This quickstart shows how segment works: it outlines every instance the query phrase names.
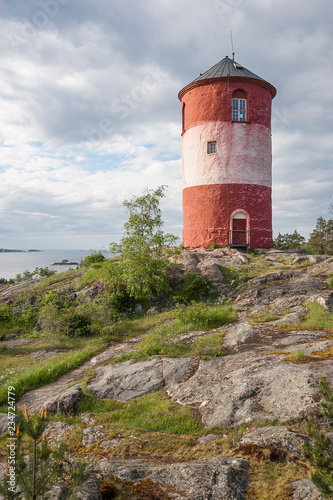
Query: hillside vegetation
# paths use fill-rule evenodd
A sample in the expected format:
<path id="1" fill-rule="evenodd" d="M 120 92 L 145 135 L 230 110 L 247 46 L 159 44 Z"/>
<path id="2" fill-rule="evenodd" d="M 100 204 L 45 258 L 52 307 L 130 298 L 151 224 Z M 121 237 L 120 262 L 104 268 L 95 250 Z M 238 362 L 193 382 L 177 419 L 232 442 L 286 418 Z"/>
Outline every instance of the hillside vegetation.
<path id="1" fill-rule="evenodd" d="M 99 253 L 87 256 L 78 269 L 5 285 L 0 288 L 0 476 L 8 476 L 8 387 L 21 419 L 17 471 L 26 498 L 145 499 L 270 499 L 330 498 L 332 465 L 330 427 L 332 413 L 333 341 L 333 257 L 278 250 L 244 253 L 230 248 L 184 249 L 174 246 L 174 236 L 163 234 L 158 201 L 163 195 L 163 187 L 125 203 L 130 213 L 120 245 L 111 244 L 112 258 L 106 259 Z M 24 484 L 24 478 L 34 470 L 35 481 Z M 40 463 L 49 459 L 51 475 Z"/>

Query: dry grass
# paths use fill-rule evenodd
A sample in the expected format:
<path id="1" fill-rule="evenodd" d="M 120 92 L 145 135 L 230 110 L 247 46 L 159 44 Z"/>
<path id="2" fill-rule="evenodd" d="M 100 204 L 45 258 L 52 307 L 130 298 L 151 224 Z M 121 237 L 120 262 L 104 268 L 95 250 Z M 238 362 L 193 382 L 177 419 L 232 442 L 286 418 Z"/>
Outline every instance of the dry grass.
<path id="1" fill-rule="evenodd" d="M 251 463 L 249 472 L 249 476 L 251 481 L 247 496 L 247 500 L 286 500 L 292 498 L 292 493 L 291 482 L 307 477 L 307 473 L 304 467 L 296 463 L 288 463 L 267 461 L 263 461 L 255 459 L 251 459 Z"/>

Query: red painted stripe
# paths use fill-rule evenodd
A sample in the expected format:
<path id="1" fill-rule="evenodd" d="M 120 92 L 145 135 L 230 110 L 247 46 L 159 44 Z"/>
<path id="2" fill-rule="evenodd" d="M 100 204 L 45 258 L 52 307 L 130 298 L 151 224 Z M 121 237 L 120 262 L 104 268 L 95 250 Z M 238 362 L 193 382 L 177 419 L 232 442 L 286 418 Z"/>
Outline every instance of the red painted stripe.
<path id="1" fill-rule="evenodd" d="M 187 188 L 183 190 L 183 245 L 187 247 L 209 247 L 213 242 L 217 245 L 228 245 L 228 233 L 231 228 L 231 214 L 237 210 L 244 210 L 249 216 L 249 238 L 250 248 L 269 248 L 273 247 L 272 238 L 272 220 L 271 197 L 271 188 L 263 186 L 240 184 L 227 184 L 223 185 L 215 184 Z"/>
<path id="2" fill-rule="evenodd" d="M 232 96 L 234 91 L 240 89 L 244 90 L 247 95 L 247 122 L 262 124 L 271 129 L 271 106 L 272 96 L 269 90 L 253 83 L 247 83 L 242 80 L 238 81 L 214 81 L 214 83 L 197 86 L 191 89 L 182 97 L 182 101 L 185 105 L 186 112 L 185 127 L 185 131 L 194 126 L 207 121 L 223 121 L 232 122 Z"/>

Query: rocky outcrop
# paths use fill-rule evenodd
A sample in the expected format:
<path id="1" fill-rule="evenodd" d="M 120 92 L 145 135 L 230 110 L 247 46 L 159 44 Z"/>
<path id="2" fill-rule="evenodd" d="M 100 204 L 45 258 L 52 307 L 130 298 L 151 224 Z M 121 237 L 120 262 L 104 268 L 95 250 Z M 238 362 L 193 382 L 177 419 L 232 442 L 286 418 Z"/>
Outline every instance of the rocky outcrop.
<path id="1" fill-rule="evenodd" d="M 115 476 L 121 479 L 137 483 L 148 480 L 158 484 L 165 492 L 165 498 L 171 498 L 181 500 L 200 500 L 208 498 L 212 500 L 245 500 L 249 481 L 246 473 L 250 463 L 246 460 L 219 456 L 187 463 L 176 463 L 168 465 L 155 466 L 141 460 L 101 461 L 99 466 L 104 476 Z"/>
<path id="2" fill-rule="evenodd" d="M 75 498 L 82 500 L 103 500 L 103 498 L 100 487 L 101 483 L 100 479 L 92 476 L 81 486 L 78 489 L 75 494 Z"/>
<path id="3" fill-rule="evenodd" d="M 291 422 L 303 417 L 308 417 L 320 413 L 317 385 L 323 372 L 331 380 L 333 375 L 333 365 L 331 361 L 320 361 L 312 363 L 298 365 L 284 360 L 285 356 L 279 354 L 261 355 L 254 351 L 247 351 L 240 354 L 236 354 L 201 362 L 197 371 L 190 379 L 185 382 L 167 387 L 166 391 L 171 398 L 183 405 L 194 405 L 198 408 L 205 426 L 234 426 L 255 421 L 273 421 Z"/>
<path id="4" fill-rule="evenodd" d="M 308 440 L 307 436 L 302 436 L 284 426 L 268 426 L 259 428 L 252 432 L 243 435 L 240 441 L 240 447 L 243 447 L 247 445 L 254 445 L 263 448 L 273 448 L 291 456 L 298 457 L 302 456 L 301 446 L 304 441 Z"/>
<path id="5" fill-rule="evenodd" d="M 46 401 L 42 406 L 47 409 L 48 413 L 54 413 L 75 414 L 82 400 L 82 391 L 81 384 L 75 384 L 75 385 L 61 392 L 57 395 Z"/>
<path id="6" fill-rule="evenodd" d="M 12 422 L 12 420 L 9 421 L 8 417 L 8 413 L 0 413 L 0 436 L 2 436 L 7 433 L 7 432 L 9 428 L 9 422 Z M 16 426 L 21 422 L 21 418 L 17 415 L 15 415 L 14 420 Z"/>
<path id="7" fill-rule="evenodd" d="M 83 433 L 82 442 L 82 446 L 86 447 L 99 441 L 103 440 L 108 434 L 109 433 L 102 432 L 103 426 L 99 425 L 97 426 L 91 427 L 84 429 Z"/>
<path id="8" fill-rule="evenodd" d="M 317 487 L 313 484 L 311 480 L 307 479 L 296 481 L 290 484 L 294 491 L 293 495 L 292 500 L 323 500 L 323 497 Z"/>
<path id="9" fill-rule="evenodd" d="M 160 390 L 171 384 L 176 384 L 185 380 L 190 376 L 195 365 L 195 361 L 190 358 L 170 358 L 156 357 L 150 361 L 146 361 L 134 363 L 130 361 L 96 368 L 96 377 L 86 386 L 96 397 L 113 399 L 119 401 L 126 401 L 146 394 L 155 392 Z"/>

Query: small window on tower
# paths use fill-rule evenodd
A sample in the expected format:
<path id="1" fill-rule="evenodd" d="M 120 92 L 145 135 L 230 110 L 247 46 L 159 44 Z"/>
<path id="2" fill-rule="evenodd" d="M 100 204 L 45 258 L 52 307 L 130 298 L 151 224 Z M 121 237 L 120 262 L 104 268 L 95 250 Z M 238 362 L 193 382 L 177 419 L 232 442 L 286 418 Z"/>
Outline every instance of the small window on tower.
<path id="1" fill-rule="evenodd" d="M 216 152 L 216 142 L 208 142 L 208 154 L 215 154 Z"/>

